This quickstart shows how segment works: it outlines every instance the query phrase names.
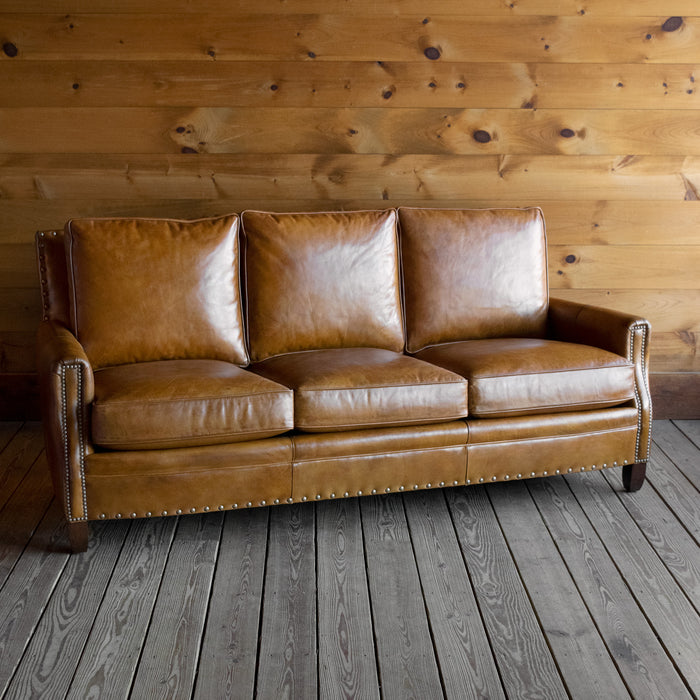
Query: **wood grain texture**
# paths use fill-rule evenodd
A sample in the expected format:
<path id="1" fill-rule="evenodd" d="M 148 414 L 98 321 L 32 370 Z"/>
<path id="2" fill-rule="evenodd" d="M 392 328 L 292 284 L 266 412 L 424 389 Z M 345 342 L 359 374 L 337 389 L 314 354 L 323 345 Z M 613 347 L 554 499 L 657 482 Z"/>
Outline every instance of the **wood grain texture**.
<path id="1" fill-rule="evenodd" d="M 169 554 L 163 577 L 162 584 L 142 648 L 138 667 L 133 683 L 134 692 L 143 697 L 190 698 L 193 690 L 201 641 L 223 521 L 223 513 L 181 517 L 177 529 L 177 535 Z"/>
<path id="2" fill-rule="evenodd" d="M 700 425 L 696 422 L 689 420 L 679 420 L 672 423 L 700 450 Z M 693 481 L 697 488 L 700 488 L 697 483 L 700 483 L 700 462 L 696 461 L 688 465 L 688 469 L 684 470 L 684 474 Z"/>
<path id="3" fill-rule="evenodd" d="M 0 597 L 0 696 L 3 696 L 45 609 L 68 560 L 68 552 L 61 549 L 66 537 L 64 517 L 59 505 L 55 502 L 53 506 L 49 509 L 1 590 Z"/>
<path id="4" fill-rule="evenodd" d="M 242 154 L 234 158 L 225 154 L 119 155 L 63 154 L 12 154 L 0 156 L 0 191 L 5 199 L 171 199 L 216 200 L 220 198 L 309 199 L 341 203 L 347 200 L 372 199 L 380 209 L 388 199 L 439 206 L 440 201 L 461 199 L 468 192 L 488 192 L 491 203 L 506 205 L 519 200 L 557 199 L 564 190 L 567 201 L 614 200 L 700 200 L 700 157 L 666 156 L 579 156 L 565 159 L 560 156 L 434 155 L 314 154 Z"/>
<path id="5" fill-rule="evenodd" d="M 694 110 L 506 109 L 419 108 L 366 108 L 276 107 L 157 107 L 12 108 L 0 110 L 0 146 L 5 153 L 92 153 L 158 154 L 167 153 L 278 154 L 330 154 L 347 153 L 401 155 L 405 154 L 604 155 L 628 154 L 700 156 L 700 132 Z M 388 87 L 384 93 L 386 100 L 392 99 L 393 91 Z"/>
<path id="6" fill-rule="evenodd" d="M 319 697 L 330 699 L 373 698 L 378 700 L 380 696 L 376 662 L 372 651 L 374 644 L 359 505 L 358 499 L 338 499 L 317 504 L 317 565 Z"/>
<path id="7" fill-rule="evenodd" d="M 657 421 L 652 426 L 653 444 L 660 452 L 655 453 L 657 459 L 664 459 L 665 467 L 671 462 L 676 469 L 680 471 L 686 479 L 692 483 L 696 490 L 700 492 L 700 442 L 696 424 L 689 421 L 680 421 L 676 424 L 665 421 Z M 691 526 L 700 527 L 700 515 L 697 511 L 697 504 L 694 500 L 694 492 L 688 489 L 681 479 L 676 485 L 679 492 L 683 494 L 684 510 L 688 513 L 688 507 L 692 506 L 690 512 L 696 514 L 688 521 Z M 660 474 L 659 479 L 665 478 Z M 675 469 L 670 472 L 675 474 Z"/>
<path id="8" fill-rule="evenodd" d="M 226 514 L 207 618 L 207 624 L 201 651 L 194 697 L 203 700 L 232 698 L 238 700 L 254 697 L 257 648 L 249 641 L 258 638 L 267 542 L 269 511 L 263 507 L 241 511 L 231 511 Z"/>
<path id="9" fill-rule="evenodd" d="M 174 13 L 54 14 L 6 13 L 3 17 L 4 37 L 16 47 L 12 52 L 17 60 L 59 60 L 68 55 L 81 60 L 199 60 L 203 61 L 294 60 L 319 61 L 356 60 L 474 62 L 647 63 L 700 63 L 699 17 L 685 16 L 676 32 L 662 29 L 670 16 L 598 17 L 591 15 L 567 16 L 485 16 L 477 18 L 445 15 L 405 14 L 389 17 L 333 14 L 331 9 L 318 14 L 286 14 L 277 16 L 273 23 L 268 15 L 257 14 L 223 15 L 208 12 L 186 15 Z"/>
<path id="10" fill-rule="evenodd" d="M 78 698 L 118 697 L 127 698 L 135 675 L 141 650 L 155 604 L 177 523 L 173 517 L 133 522 L 116 564 L 114 574 L 107 587 L 71 684 L 68 696 Z"/>
<path id="11" fill-rule="evenodd" d="M 443 698 L 443 690 L 430 636 L 430 631 L 421 592 L 421 586 L 402 502 L 400 495 L 385 496 L 361 501 L 366 563 L 377 647 L 376 651 L 383 697 L 388 700 L 396 698 Z"/>
<path id="12" fill-rule="evenodd" d="M 597 627 L 619 670 L 632 697 L 657 697 L 690 698 L 687 688 L 679 679 L 671 662 L 628 588 L 563 478 L 530 480 L 528 488 L 567 567 Z"/>
<path id="13" fill-rule="evenodd" d="M 86 629 L 95 617 L 129 527 L 131 523 L 121 522 L 108 525 L 99 522 L 92 529 L 90 546 L 87 552 L 71 556 L 18 667 L 7 691 L 8 697 L 65 697 L 75 670 L 76 660 L 80 658 L 86 642 Z"/>
<path id="14" fill-rule="evenodd" d="M 337 61 L 320 63 L 307 61 L 246 61 L 245 70 L 231 62 L 101 60 L 97 61 L 55 60 L 49 66 L 39 61 L 3 62 L 3 81 L 6 88 L 0 96 L 0 107 L 200 107 L 243 108 L 247 107 L 394 108 L 547 109 L 649 109 L 696 110 L 700 108 L 700 92 L 694 82 L 700 74 L 700 64 L 686 63 L 659 65 L 588 63 L 456 62 Z"/>
<path id="15" fill-rule="evenodd" d="M 297 504 L 271 509 L 270 518 L 266 576 L 255 697 L 268 700 L 316 697 L 318 685 L 317 672 L 317 649 L 315 535 L 314 508 Z"/>
<path id="16" fill-rule="evenodd" d="M 510 555 L 507 544 L 484 488 L 450 490 L 446 495 L 458 539 L 482 613 L 485 625 L 507 696 L 523 698 L 561 698 L 566 693 L 555 662 L 530 601 L 525 593 L 517 568 Z"/>
<path id="17" fill-rule="evenodd" d="M 445 688 L 445 696 L 456 700 L 470 698 L 506 698 L 495 661 L 482 651 L 490 646 L 477 604 L 450 520 L 443 492 L 425 491 L 420 493 L 408 494 L 404 497 L 404 503 L 430 623 Z"/>
<path id="18" fill-rule="evenodd" d="M 43 435 L 40 423 L 27 423 L 16 430 L 16 424 L 1 424 L 8 426 L 0 435 L 0 497 L 0 512 L 11 497 L 43 450 Z"/>
<path id="19" fill-rule="evenodd" d="M 612 4 L 607 0 L 587 0 L 584 7 L 580 0 L 529 0 L 525 2 L 504 2 L 500 0 L 390 0 L 380 3 L 370 0 L 354 0 L 332 6 L 337 13 L 393 16 L 403 12 L 408 14 L 441 13 L 470 16 L 558 15 L 569 16 L 590 14 L 604 16 L 654 15 L 660 13 L 659 0 L 638 0 L 633 3 Z M 297 0 L 293 3 L 276 0 L 263 0 L 255 4 L 255 12 L 263 14 L 310 13 L 314 14 L 328 10 L 328 0 Z M 146 4 L 137 0 L 121 0 L 119 5 L 122 10 L 135 13 L 148 12 L 160 12 L 197 13 L 197 6 L 192 4 L 191 0 L 151 0 Z M 112 13 L 115 5 L 109 0 L 61 0 L 53 2 L 54 11 L 74 13 L 86 11 Z M 221 14 L 240 14 L 250 11 L 250 3 L 245 0 L 208 0 L 207 6 L 211 11 Z M 46 4 L 41 0 L 4 0 L 3 5 L 6 11 L 21 12 L 46 12 Z M 667 0 L 663 6 L 669 15 L 693 15 L 697 10 L 696 0 Z"/>
<path id="20" fill-rule="evenodd" d="M 601 473 L 587 473 L 568 479 L 567 482 L 599 536 L 606 541 L 609 554 L 624 577 L 664 646 L 672 656 L 675 664 L 681 670 L 692 693 L 697 694 L 700 687 L 700 669 L 697 664 L 697 651 L 700 647 L 700 620 L 688 598 L 676 587 L 673 578 L 620 501 L 609 497 L 609 487 Z"/>
<path id="21" fill-rule="evenodd" d="M 609 659 L 605 645 L 579 593 L 574 591 L 574 587 L 563 583 L 572 581 L 571 575 L 560 555 L 554 542 L 529 495 L 523 482 L 488 486 L 488 493 L 522 578 L 527 588 L 564 682 L 569 689 L 577 689 L 573 695 L 583 698 L 598 697 L 630 697 L 615 666 Z M 566 610 L 567 625 L 561 625 Z M 588 670 L 594 667 L 597 673 L 591 675 Z"/>

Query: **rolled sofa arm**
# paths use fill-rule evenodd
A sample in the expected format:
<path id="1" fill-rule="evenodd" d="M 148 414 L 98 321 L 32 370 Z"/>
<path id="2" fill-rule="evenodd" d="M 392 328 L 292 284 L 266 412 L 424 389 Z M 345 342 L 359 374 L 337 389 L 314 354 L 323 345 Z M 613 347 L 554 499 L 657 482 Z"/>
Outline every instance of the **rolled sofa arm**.
<path id="1" fill-rule="evenodd" d="M 637 462 L 648 461 L 650 447 L 652 410 L 648 373 L 649 357 L 649 346 L 651 327 L 647 320 L 617 311 L 554 298 L 550 298 L 548 322 L 549 335 L 552 339 L 594 346 L 625 357 L 635 364 L 635 398 L 639 416 L 636 452 Z"/>
<path id="2" fill-rule="evenodd" d="M 84 480 L 84 456 L 92 451 L 89 435 L 89 410 L 94 398 L 94 380 L 92 368 L 83 348 L 73 334 L 65 327 L 53 321 L 41 321 L 38 333 L 38 351 L 37 355 L 42 414 L 48 462 L 50 467 L 56 497 L 63 502 L 65 515 L 70 523 L 87 521 Z"/>

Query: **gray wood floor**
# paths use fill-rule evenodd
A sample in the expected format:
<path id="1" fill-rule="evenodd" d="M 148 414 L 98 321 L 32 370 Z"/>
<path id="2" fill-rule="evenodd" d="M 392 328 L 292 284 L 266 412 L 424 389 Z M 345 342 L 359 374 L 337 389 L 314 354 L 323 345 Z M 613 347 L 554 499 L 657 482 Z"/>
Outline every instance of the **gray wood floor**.
<path id="1" fill-rule="evenodd" d="M 162 519 L 95 523 L 88 553 L 74 556 L 66 554 L 66 532 L 52 497 L 39 424 L 0 424 L 0 698 L 237 698 L 499 698 L 698 698 L 700 687 L 700 420 L 655 423 L 653 453 L 646 485 L 636 494 L 623 493 L 618 470 L 512 483 Z"/>

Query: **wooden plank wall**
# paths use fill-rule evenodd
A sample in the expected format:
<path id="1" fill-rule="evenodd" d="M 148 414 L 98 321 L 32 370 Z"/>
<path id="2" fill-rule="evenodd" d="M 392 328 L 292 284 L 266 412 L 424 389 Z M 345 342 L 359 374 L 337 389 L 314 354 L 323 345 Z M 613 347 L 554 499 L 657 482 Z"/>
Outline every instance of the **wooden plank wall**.
<path id="1" fill-rule="evenodd" d="M 33 248 L 34 230 L 61 226 L 68 217 L 90 215 L 157 215 L 196 217 L 250 208 L 286 210 L 426 205 L 439 206 L 542 205 L 548 222 L 551 286 L 555 295 L 643 314 L 653 322 L 653 385 L 660 414 L 700 417 L 700 49 L 700 7 L 695 0 L 429 0 L 159 0 L 1 0 L 0 17 L 0 415 L 19 418 L 34 411 L 34 334 L 40 311 Z"/>

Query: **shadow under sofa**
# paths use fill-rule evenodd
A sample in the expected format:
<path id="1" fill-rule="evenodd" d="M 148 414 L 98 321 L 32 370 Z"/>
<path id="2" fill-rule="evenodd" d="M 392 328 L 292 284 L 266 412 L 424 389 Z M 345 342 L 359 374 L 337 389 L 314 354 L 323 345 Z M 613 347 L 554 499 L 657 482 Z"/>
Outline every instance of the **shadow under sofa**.
<path id="1" fill-rule="evenodd" d="M 649 452 L 651 407 L 648 385 L 649 323 L 637 317 L 549 297 L 544 219 L 539 208 L 470 210 L 404 208 L 377 211 L 292 213 L 254 212 L 193 221 L 123 218 L 70 220 L 63 231 L 40 232 L 36 236 L 43 308 L 38 337 L 38 364 L 48 460 L 57 498 L 63 503 L 73 552 L 87 549 L 89 520 L 164 516 L 536 477 L 621 466 L 626 489 L 641 488 Z"/>

